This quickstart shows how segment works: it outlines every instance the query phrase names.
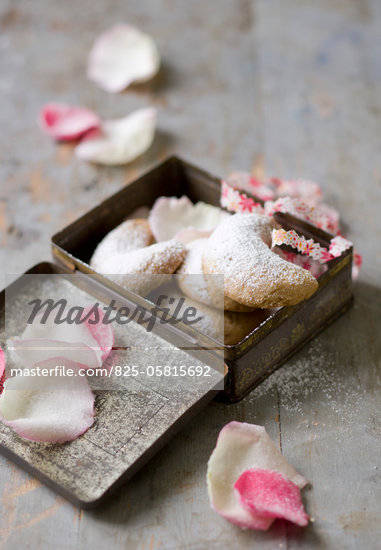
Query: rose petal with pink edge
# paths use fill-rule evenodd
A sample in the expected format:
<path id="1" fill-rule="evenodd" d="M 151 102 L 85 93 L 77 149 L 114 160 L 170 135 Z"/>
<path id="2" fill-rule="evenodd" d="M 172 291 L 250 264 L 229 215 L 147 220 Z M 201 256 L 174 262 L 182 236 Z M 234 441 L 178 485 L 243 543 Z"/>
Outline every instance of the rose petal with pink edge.
<path id="1" fill-rule="evenodd" d="M 26 339 L 10 338 L 7 342 L 7 346 L 10 357 L 17 367 L 24 368 L 33 363 L 44 361 L 57 356 L 63 356 L 85 368 L 99 368 L 102 364 L 102 358 L 104 351 L 97 346 L 92 348 L 81 342 L 71 342 L 55 340 L 51 340 L 47 338 L 42 339 Z"/>
<path id="2" fill-rule="evenodd" d="M 105 361 L 110 354 L 114 343 L 114 332 L 111 324 L 104 324 L 103 321 L 105 314 L 100 308 L 97 308 L 98 312 L 97 317 L 94 312 L 86 319 L 85 323 L 92 336 L 98 344 L 102 352 L 102 361 Z M 84 318 L 94 309 L 91 307 L 87 307 L 84 311 L 82 318 Z"/>
<path id="3" fill-rule="evenodd" d="M 74 324 L 65 323 L 59 324 L 55 323 L 51 314 L 47 320 L 43 319 L 43 315 L 41 313 L 34 318 L 32 323 L 28 323 L 25 329 L 20 337 L 10 338 L 7 342 L 8 349 L 11 359 L 18 365 L 23 367 L 58 355 L 64 355 L 69 359 L 84 366 L 91 368 L 96 368 L 102 366 L 102 356 L 104 352 L 97 340 L 88 327 L 86 323 Z"/>
<path id="4" fill-rule="evenodd" d="M 53 443 L 62 443 L 73 440 L 87 431 L 94 421 L 94 396 L 86 377 L 54 376 L 17 376 L 7 379 L 4 385 L 4 391 L 0 399 L 0 420 L 12 429 L 22 437 L 28 440 Z M 53 369 L 58 365 L 75 370 L 79 365 L 61 357 L 56 357 L 37 364 L 42 369 Z"/>
<path id="5" fill-rule="evenodd" d="M 79 138 L 91 130 L 100 127 L 100 119 L 94 112 L 84 107 L 74 106 L 58 103 L 48 103 L 42 109 L 39 118 L 40 125 L 44 132 L 54 139 L 61 141 L 71 141 Z"/>
<path id="6" fill-rule="evenodd" d="M 101 129 L 103 133 L 94 135 L 87 135 L 75 149 L 75 153 L 78 158 L 91 162 L 106 165 L 121 165 L 132 161 L 136 158 L 141 155 L 152 145 L 155 133 L 157 113 L 155 109 L 150 107 L 137 110 L 123 118 L 103 122 Z"/>
<path id="7" fill-rule="evenodd" d="M 134 82 L 144 82 L 150 79 L 158 72 L 160 65 L 160 56 L 155 42 L 149 35 L 142 33 L 139 29 L 127 24 L 118 24 L 107 30 L 96 39 L 89 55 L 87 71 L 88 78 L 93 81 L 106 91 L 113 93 L 121 92 Z"/>
<path id="8" fill-rule="evenodd" d="M 190 229 L 205 232 L 213 231 L 225 218 L 231 215 L 220 208 L 200 201 L 194 205 L 188 197 L 184 196 L 180 198 L 174 197 L 161 197 L 157 199 L 152 208 L 148 219 L 150 224 L 151 230 L 157 242 L 169 240 L 176 237 L 179 232 L 185 229 Z"/>
<path id="9" fill-rule="evenodd" d="M 322 274 L 326 272 L 328 268 L 327 264 L 323 264 L 317 261 L 310 257 L 302 256 L 301 254 L 282 249 L 276 246 L 272 250 L 279 255 L 284 259 L 289 262 L 300 266 L 310 271 L 313 276 L 318 279 Z"/>
<path id="10" fill-rule="evenodd" d="M 282 455 L 268 435 L 264 427 L 250 424 L 233 421 L 226 425 L 220 432 L 216 446 L 209 460 L 207 477 L 209 498 L 212 508 L 223 517 L 231 522 L 244 528 L 267 530 L 274 519 L 259 516 L 244 508 L 242 504 L 237 497 L 234 490 L 234 485 L 236 481 L 244 471 L 253 468 L 262 468 L 280 471 L 291 481 L 299 487 L 304 487 L 308 481 L 292 467 Z"/>
<path id="11" fill-rule="evenodd" d="M 304 526 L 308 524 L 309 516 L 305 513 L 302 501 L 299 487 L 289 480 L 280 472 L 271 470 L 254 468 L 243 472 L 234 485 L 234 488 L 239 499 L 244 508 L 257 515 L 264 517 L 279 518 L 288 520 L 300 526 Z"/>
<path id="12" fill-rule="evenodd" d="M 0 395 L 2 394 L 4 381 L 5 381 L 5 369 L 6 365 L 5 360 L 5 355 L 3 350 L 0 346 Z"/>

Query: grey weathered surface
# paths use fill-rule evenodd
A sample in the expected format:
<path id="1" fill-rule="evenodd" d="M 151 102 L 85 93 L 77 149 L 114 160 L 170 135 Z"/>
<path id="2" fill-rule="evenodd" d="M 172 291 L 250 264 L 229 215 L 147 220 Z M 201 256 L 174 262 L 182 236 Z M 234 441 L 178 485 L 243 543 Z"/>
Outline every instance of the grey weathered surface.
<path id="1" fill-rule="evenodd" d="M 131 2 L 96 0 L 79 2 L 8 1 L 0 2 L 0 122 L 0 218 L 2 271 L 20 272 L 40 260 L 49 258 L 50 235 L 166 155 L 175 152 L 223 176 L 234 167 L 284 176 L 302 176 L 321 181 L 329 201 L 342 212 L 346 233 L 364 255 L 364 266 L 356 290 L 356 306 L 241 403 L 230 407 L 215 401 L 119 492 L 116 498 L 96 511 L 82 513 L 1 458 L 0 548 L 61 549 L 112 548 L 170 549 L 239 548 L 375 549 L 379 547 L 381 517 L 380 460 L 381 452 L 380 355 L 380 256 L 376 238 L 379 232 L 381 123 L 380 4 L 377 0 L 307 0 L 216 0 L 202 1 L 158 0 Z M 267 533 L 243 532 L 218 517 L 208 506 L 205 482 L 206 463 L 221 427 L 232 418 L 265 425 L 271 436 L 280 442 L 284 454 L 313 484 L 304 494 L 306 508 L 316 521 L 303 531 L 279 523 Z M 75 160 L 70 146 L 57 146 L 41 135 L 35 121 L 40 105 L 52 99 L 90 105 L 104 116 L 117 116 L 149 103 L 159 106 L 159 134 L 151 151 L 128 167 L 119 169 L 98 169 Z M 107 26 L 119 20 L 131 21 L 156 36 L 164 60 L 162 73 L 155 81 L 118 96 L 107 95 L 84 78 L 86 55 L 94 37 Z"/>

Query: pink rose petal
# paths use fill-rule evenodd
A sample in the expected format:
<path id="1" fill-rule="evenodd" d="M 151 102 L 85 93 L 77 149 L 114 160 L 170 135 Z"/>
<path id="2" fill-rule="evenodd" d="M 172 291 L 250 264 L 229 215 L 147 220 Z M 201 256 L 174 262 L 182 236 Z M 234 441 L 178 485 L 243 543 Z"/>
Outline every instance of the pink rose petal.
<path id="1" fill-rule="evenodd" d="M 4 385 L 4 391 L 0 399 L 0 420 L 12 429 L 22 437 L 28 440 L 53 443 L 61 443 L 74 440 L 86 431 L 94 423 L 94 395 L 90 388 L 86 377 L 58 376 L 54 375 L 48 376 L 17 376 L 7 379 Z M 42 369 L 53 369 L 57 366 L 64 366 L 68 369 L 78 370 L 78 364 L 61 357 L 54 357 L 37 365 Z"/>
<path id="2" fill-rule="evenodd" d="M 94 112 L 84 107 L 72 106 L 59 103 L 49 103 L 42 108 L 39 119 L 40 125 L 44 132 L 54 139 L 62 141 L 68 141 L 78 139 L 90 130 L 100 127 L 100 119 Z"/>
<path id="3" fill-rule="evenodd" d="M 114 332 L 111 324 L 104 324 L 103 321 L 105 314 L 99 307 L 98 310 L 98 322 L 94 323 L 97 319 L 94 312 L 85 322 L 87 327 L 91 334 L 98 344 L 102 352 L 102 361 L 105 361 L 110 354 L 112 350 L 114 343 Z M 89 307 L 85 309 L 82 318 L 85 318 L 92 309 L 93 308 Z"/>
<path id="4" fill-rule="evenodd" d="M 194 205 L 188 197 L 184 196 L 180 198 L 174 197 L 161 197 L 157 199 L 152 208 L 148 219 L 150 224 L 151 230 L 157 242 L 169 240 L 176 237 L 181 230 L 190 229 L 205 232 L 213 231 L 229 214 L 220 208 L 200 201 Z"/>
<path id="5" fill-rule="evenodd" d="M 12 338 L 7 341 L 9 354 L 16 367 L 24 368 L 33 363 L 41 362 L 53 357 L 62 356 L 80 365 L 85 368 L 99 368 L 102 364 L 102 358 L 104 351 L 98 347 L 98 343 L 94 347 L 90 347 L 82 342 L 71 342 L 56 340 L 46 338 L 26 339 Z"/>
<path id="6" fill-rule="evenodd" d="M 255 425 L 233 421 L 226 425 L 220 432 L 216 446 L 208 462 L 208 472 L 207 476 L 209 497 L 212 508 L 223 517 L 231 522 L 244 528 L 267 530 L 274 518 L 260 516 L 246 509 L 237 497 L 234 490 L 234 485 L 236 481 L 244 471 L 253 468 L 260 468 L 280 471 L 288 479 L 300 487 L 307 485 L 307 480 L 296 471 L 286 460 L 272 441 L 263 427 Z"/>
<path id="7" fill-rule="evenodd" d="M 276 246 L 272 250 L 283 258 L 291 263 L 298 265 L 311 272 L 314 277 L 318 279 L 322 274 L 326 272 L 328 268 L 327 264 L 323 264 L 315 260 L 310 257 L 301 255 L 301 254 L 286 250 L 283 249 Z"/>
<path id="8" fill-rule="evenodd" d="M 281 473 L 276 471 L 263 469 L 254 468 L 243 472 L 234 485 L 234 488 L 239 499 L 244 508 L 257 515 L 264 517 L 278 518 L 285 519 L 301 526 L 308 525 L 309 518 L 304 510 L 299 487 L 289 480 Z"/>
<path id="9" fill-rule="evenodd" d="M 41 322 L 42 313 L 34 319 L 33 323 L 28 324 L 20 337 L 10 338 L 7 343 L 10 356 L 16 365 L 22 367 L 57 356 L 65 356 L 70 360 L 90 368 L 96 368 L 102 366 L 102 356 L 104 351 L 96 338 L 89 329 L 86 323 L 75 324 L 63 323 L 57 325 L 51 315 L 50 315 L 45 323 Z"/>
<path id="10" fill-rule="evenodd" d="M 87 74 L 88 78 L 96 83 L 103 89 L 112 93 L 120 92 L 134 82 L 143 82 L 150 79 L 158 72 L 160 64 L 160 56 L 155 43 L 151 37 L 132 26 L 127 24 L 118 24 L 107 30 L 96 39 L 89 56 Z"/>
<path id="11" fill-rule="evenodd" d="M 111 120 L 103 122 L 100 134 L 87 135 L 75 149 L 75 153 L 78 158 L 91 162 L 107 165 L 121 165 L 132 161 L 146 151 L 152 144 L 154 139 L 156 124 L 156 109 L 150 107 L 137 110 L 126 117 L 119 119 Z"/>

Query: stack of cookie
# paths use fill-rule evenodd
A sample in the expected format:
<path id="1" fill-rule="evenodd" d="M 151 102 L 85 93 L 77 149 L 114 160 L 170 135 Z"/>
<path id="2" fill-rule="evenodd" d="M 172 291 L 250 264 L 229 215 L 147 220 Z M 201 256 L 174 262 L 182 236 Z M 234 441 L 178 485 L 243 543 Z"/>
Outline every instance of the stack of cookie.
<path id="1" fill-rule="evenodd" d="M 105 236 L 96 248 L 90 262 L 91 267 L 97 272 L 108 276 L 118 283 L 142 295 L 146 295 L 165 281 L 165 275 L 177 273 L 178 294 L 173 298 L 187 297 L 183 305 L 196 307 L 201 320 L 197 328 L 212 337 L 217 337 L 222 316 L 224 321 L 224 345 L 235 345 L 268 317 L 268 309 L 297 304 L 312 295 L 318 287 L 317 281 L 310 272 L 297 265 L 288 262 L 271 250 L 271 239 L 272 223 L 267 217 L 257 214 L 229 214 L 219 208 L 203 203 L 192 204 L 185 196 L 180 199 L 161 197 L 156 202 L 146 219 L 128 219 Z M 159 304 L 173 309 L 176 301 L 168 298 L 167 303 Z"/>

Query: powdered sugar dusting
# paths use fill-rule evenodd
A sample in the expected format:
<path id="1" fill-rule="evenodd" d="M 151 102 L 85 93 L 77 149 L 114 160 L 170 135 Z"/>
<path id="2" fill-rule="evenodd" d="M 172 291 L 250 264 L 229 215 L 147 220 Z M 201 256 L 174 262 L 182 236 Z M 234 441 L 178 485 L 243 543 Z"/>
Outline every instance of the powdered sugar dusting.
<path id="1" fill-rule="evenodd" d="M 222 275 L 212 274 L 204 274 L 202 266 L 202 256 L 205 248 L 208 242 L 208 238 L 200 238 L 188 243 L 187 246 L 187 254 L 185 259 L 178 271 L 177 281 L 182 291 L 189 297 L 206 305 L 211 306 L 220 310 L 224 309 L 233 312 L 248 312 L 253 310 L 245 306 L 234 301 L 224 294 L 224 283 Z"/>
<path id="2" fill-rule="evenodd" d="M 184 245 L 174 239 L 154 244 L 144 248 L 123 254 L 115 254 L 98 270 L 100 274 L 108 275 L 109 278 L 118 284 L 139 294 L 145 295 L 158 286 L 165 282 L 165 275 L 174 273 L 182 262 L 186 253 L 186 249 Z"/>
<path id="3" fill-rule="evenodd" d="M 185 245 L 173 239 L 126 253 L 116 254 L 109 258 L 107 265 L 101 267 L 100 272 L 104 274 L 132 274 L 137 273 L 166 274 L 173 273 L 182 262 L 186 253 Z"/>
<path id="4" fill-rule="evenodd" d="M 272 307 L 295 304 L 311 295 L 317 289 L 317 283 L 313 276 L 305 270 L 284 260 L 278 255 L 273 253 L 269 248 L 271 241 L 271 223 L 261 215 L 253 214 L 235 214 L 219 225 L 208 240 L 203 256 L 203 267 L 204 273 L 219 273 L 225 276 L 225 292 L 230 298 L 246 305 L 258 307 Z"/>
<path id="5" fill-rule="evenodd" d="M 347 378 L 340 375 L 337 371 L 337 358 L 335 353 L 322 344 L 321 339 L 315 338 L 303 352 L 295 360 L 291 360 L 276 371 L 250 393 L 246 400 L 255 401 L 271 392 L 275 389 L 279 392 L 281 408 L 291 413 L 303 413 L 306 408 L 306 402 L 316 397 L 320 405 L 325 402 L 326 407 L 338 416 L 338 420 L 345 425 L 356 419 L 357 413 L 361 405 L 361 393 L 351 388 Z M 302 425 L 306 423 L 302 419 Z"/>
<path id="6" fill-rule="evenodd" d="M 154 241 L 148 221 L 144 219 L 134 219 L 125 221 L 107 234 L 97 246 L 91 259 L 90 264 L 94 269 L 104 273 L 103 269 L 108 269 L 108 262 L 109 258 L 116 254 L 122 254 L 148 246 Z"/>

